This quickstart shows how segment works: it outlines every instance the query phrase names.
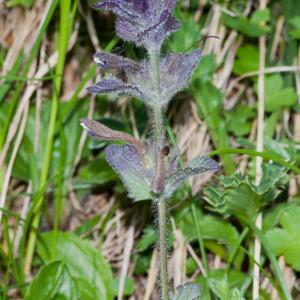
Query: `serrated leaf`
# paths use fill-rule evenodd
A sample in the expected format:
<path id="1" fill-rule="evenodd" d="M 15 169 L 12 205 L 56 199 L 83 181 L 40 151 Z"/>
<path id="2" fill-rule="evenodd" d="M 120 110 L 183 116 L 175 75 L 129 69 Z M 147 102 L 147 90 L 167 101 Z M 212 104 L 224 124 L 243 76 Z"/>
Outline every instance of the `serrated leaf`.
<path id="1" fill-rule="evenodd" d="M 283 255 L 287 263 L 291 265 L 296 271 L 300 271 L 300 257 L 299 253 L 300 245 L 300 230 L 299 226 L 300 212 L 300 207 L 299 206 L 295 207 L 291 207 L 287 209 L 281 214 L 280 221 L 282 228 L 275 228 L 267 231 L 266 236 L 276 256 Z"/>
<path id="2" fill-rule="evenodd" d="M 77 284 L 79 296 L 77 299 L 86 300 L 93 300 L 98 299 L 109 300 L 113 300 L 112 286 L 111 286 L 113 279 L 112 272 L 109 266 L 104 259 L 100 251 L 93 247 L 89 241 L 84 240 L 72 233 L 58 232 L 55 240 L 54 232 L 49 232 L 42 234 L 38 247 L 38 253 L 44 261 L 51 261 L 50 253 L 56 240 L 56 254 L 55 259 L 63 261 L 63 262 L 70 272 L 73 284 Z M 65 280 L 63 284 L 67 284 Z"/>
<path id="3" fill-rule="evenodd" d="M 275 164 L 268 163 L 262 165 L 263 175 L 261 182 L 258 186 L 251 180 L 247 177 L 245 178 L 240 174 L 235 174 L 229 177 L 228 176 L 221 178 L 221 183 L 223 187 L 214 187 L 206 190 L 206 195 L 205 200 L 212 204 L 218 212 L 232 214 L 240 218 L 252 219 L 260 208 L 266 205 L 272 201 L 278 196 L 288 179 L 285 168 Z"/>
<path id="4" fill-rule="evenodd" d="M 190 162 L 186 168 L 170 175 L 170 177 L 166 179 L 165 185 L 165 189 L 163 193 L 163 197 L 166 198 L 170 198 L 172 195 L 183 182 L 191 176 L 196 175 L 198 175 L 204 173 L 208 171 L 216 171 L 219 169 L 219 165 L 213 160 L 207 157 L 203 156 L 199 156 L 190 161 Z"/>
<path id="5" fill-rule="evenodd" d="M 119 176 L 122 181 L 128 192 L 128 196 L 136 201 L 151 199 L 152 198 L 151 187 L 151 183 L 153 175 L 150 170 L 147 170 L 146 166 L 140 154 L 136 148 L 130 145 L 125 144 L 124 146 L 113 144 L 107 147 L 105 151 L 106 159 L 111 166 Z"/>
<path id="6" fill-rule="evenodd" d="M 171 300 L 198 300 L 201 294 L 201 286 L 197 284 L 190 283 L 186 283 L 186 284 L 178 286 L 176 289 L 174 294 L 172 295 L 171 296 Z"/>

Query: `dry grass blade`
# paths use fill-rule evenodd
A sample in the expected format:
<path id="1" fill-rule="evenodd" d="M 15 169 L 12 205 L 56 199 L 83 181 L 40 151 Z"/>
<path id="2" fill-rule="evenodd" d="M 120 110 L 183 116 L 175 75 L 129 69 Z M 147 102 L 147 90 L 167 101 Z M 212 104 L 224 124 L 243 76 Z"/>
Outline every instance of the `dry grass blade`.
<path id="1" fill-rule="evenodd" d="M 130 261 L 130 257 L 134 242 L 134 227 L 135 226 L 131 225 L 128 230 L 127 233 L 126 241 L 124 249 L 122 266 L 120 279 L 119 283 L 118 300 L 122 300 L 125 286 L 126 276 L 127 274 Z"/>

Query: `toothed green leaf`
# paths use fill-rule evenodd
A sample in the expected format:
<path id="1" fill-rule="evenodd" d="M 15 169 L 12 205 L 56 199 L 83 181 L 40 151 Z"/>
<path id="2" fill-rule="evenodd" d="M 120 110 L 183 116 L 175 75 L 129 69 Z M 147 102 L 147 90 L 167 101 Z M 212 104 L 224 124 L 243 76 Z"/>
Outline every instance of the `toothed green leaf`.
<path id="1" fill-rule="evenodd" d="M 171 300 L 198 300 L 201 294 L 201 286 L 196 284 L 190 283 L 186 283 L 186 284 L 178 286 L 176 289 L 174 294 L 172 295 L 171 296 Z"/>

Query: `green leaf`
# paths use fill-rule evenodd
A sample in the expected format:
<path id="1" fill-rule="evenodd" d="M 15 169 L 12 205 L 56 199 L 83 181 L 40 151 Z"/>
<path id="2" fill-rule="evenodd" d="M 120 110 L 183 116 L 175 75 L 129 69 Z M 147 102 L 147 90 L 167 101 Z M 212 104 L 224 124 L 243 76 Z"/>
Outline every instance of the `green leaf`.
<path id="1" fill-rule="evenodd" d="M 58 291 L 62 283 L 62 279 L 64 270 L 64 264 L 60 261 L 54 261 L 47 264 L 40 269 L 38 273 L 33 280 L 28 288 L 25 298 L 25 300 L 39 299 L 40 300 L 50 300 L 54 298 Z"/>
<path id="2" fill-rule="evenodd" d="M 230 271 L 229 276 L 222 270 L 213 270 L 215 271 L 209 273 L 209 285 L 214 294 L 219 298 L 217 299 L 226 300 L 241 300 L 245 299 L 243 298 L 241 293 L 237 287 L 238 286 L 240 286 L 243 282 L 245 278 L 241 272 L 231 272 Z M 238 276 L 238 281 L 234 281 L 233 276 Z"/>
<path id="3" fill-rule="evenodd" d="M 151 260 L 151 256 L 149 255 L 141 254 L 137 254 L 135 257 L 134 275 L 141 275 L 146 274 L 150 267 Z"/>
<path id="4" fill-rule="evenodd" d="M 144 251 L 146 250 L 154 244 L 155 244 L 156 238 L 157 238 L 155 230 L 155 228 L 151 226 L 147 227 L 144 230 L 142 238 L 137 244 L 137 249 L 140 251 Z"/>
<path id="5" fill-rule="evenodd" d="M 297 97 L 297 93 L 293 87 L 283 87 L 283 82 L 282 78 L 280 74 L 275 74 L 265 78 L 265 110 L 268 112 L 273 112 L 287 108 L 291 106 L 296 103 Z M 256 93 L 258 93 L 258 87 L 256 83 L 255 88 Z"/>
<path id="6" fill-rule="evenodd" d="M 243 105 L 245 106 L 240 106 L 231 111 L 226 112 L 226 114 L 228 130 L 232 132 L 237 136 L 243 136 L 249 133 L 252 125 L 252 119 L 256 114 L 252 107 L 247 106 Z"/>
<path id="7" fill-rule="evenodd" d="M 222 114 L 222 102 L 223 96 L 219 89 L 218 89 L 209 81 L 203 81 L 199 78 L 194 80 L 192 85 L 191 92 L 196 100 L 198 112 L 201 117 L 204 118 L 207 124 L 214 143 L 217 148 L 225 148 L 230 147 L 230 142 L 227 130 L 225 119 Z M 220 156 L 224 164 L 225 173 L 229 174 L 233 172 L 235 168 L 235 164 L 230 156 Z"/>
<path id="8" fill-rule="evenodd" d="M 237 52 L 237 58 L 235 59 L 234 66 L 233 70 L 235 74 L 240 75 L 250 72 L 259 70 L 259 53 L 257 47 L 255 47 L 251 45 L 246 45 L 244 46 L 239 48 Z"/>
<path id="9" fill-rule="evenodd" d="M 281 214 L 280 221 L 282 228 L 275 228 L 267 231 L 266 236 L 276 256 L 283 255 L 287 263 L 291 265 L 296 271 L 300 271 L 300 258 L 299 254 L 300 244 L 300 229 L 299 225 L 300 215 L 300 206 L 295 207 L 291 207 L 287 209 Z"/>
<path id="10" fill-rule="evenodd" d="M 206 195 L 205 200 L 214 206 L 215 210 L 224 213 L 228 213 L 249 221 L 254 217 L 260 208 L 268 204 L 275 199 L 279 194 L 288 180 L 288 176 L 286 174 L 286 169 L 276 164 L 262 164 L 263 176 L 261 181 L 258 186 L 251 180 L 247 177 L 244 178 L 241 174 L 235 174 L 229 177 L 221 177 L 221 183 L 223 187 L 214 187 L 206 189 Z"/>
<path id="11" fill-rule="evenodd" d="M 186 283 L 186 284 L 178 286 L 176 289 L 174 294 L 170 296 L 171 300 L 198 300 L 201 294 L 201 286 L 197 284 L 190 283 Z"/>
<path id="12" fill-rule="evenodd" d="M 96 158 L 89 162 L 79 170 L 78 178 L 75 181 L 75 185 L 88 184 L 93 185 L 91 186 L 97 185 L 101 185 L 105 184 L 109 182 L 118 180 L 118 178 L 116 174 L 109 165 L 106 160 L 103 153 L 102 153 Z"/>
<path id="13" fill-rule="evenodd" d="M 270 14 L 269 9 L 265 9 L 260 11 L 256 11 L 253 15 L 251 19 L 246 18 L 244 15 L 232 16 L 228 15 L 225 13 L 222 14 L 222 20 L 227 27 L 234 29 L 250 37 L 258 37 L 265 34 L 265 33 L 269 32 L 269 27 L 265 25 L 258 24 L 262 21 L 268 21 L 270 18 Z"/>
<path id="14" fill-rule="evenodd" d="M 204 82 L 205 81 L 211 80 L 213 74 L 217 66 L 215 60 L 215 56 L 214 54 L 210 54 L 202 57 L 201 58 L 198 66 L 194 72 L 192 76 L 192 81 L 199 79 L 200 79 Z"/>
<path id="15" fill-rule="evenodd" d="M 226 250 L 223 245 L 225 245 L 228 250 L 231 251 L 237 243 L 239 238 L 238 232 L 234 226 L 227 222 L 219 218 L 212 215 L 207 215 L 201 216 L 198 211 L 197 218 L 199 219 L 201 232 L 206 245 L 215 253 L 219 254 L 226 259 Z M 194 242 L 197 238 L 197 232 L 193 220 L 190 209 L 181 209 L 175 217 L 176 223 L 180 229 L 183 233 L 188 242 Z M 208 245 L 208 241 L 217 242 L 218 247 L 220 248 L 216 248 L 211 244 Z"/>
<path id="16" fill-rule="evenodd" d="M 267 7 L 266 9 L 261 9 L 254 12 L 251 17 L 251 22 L 258 24 L 260 24 L 262 22 L 266 22 L 270 20 L 270 11 Z"/>
<path id="17" fill-rule="evenodd" d="M 7 6 L 10 7 L 19 6 L 23 6 L 27 8 L 29 8 L 34 4 L 35 0 L 10 0 L 7 2 Z"/>
<path id="18" fill-rule="evenodd" d="M 70 271 L 73 280 L 78 287 L 81 300 L 93 300 L 98 299 L 109 300 L 113 299 L 112 288 L 113 276 L 110 268 L 102 256 L 100 251 L 93 247 L 89 241 L 84 240 L 72 233 L 58 232 L 56 241 L 54 232 L 47 232 L 42 235 L 40 243 L 38 245 L 38 254 L 46 261 L 50 261 L 50 256 L 49 254 L 55 242 L 56 242 L 56 255 L 55 259 L 61 260 L 67 267 Z"/>
<path id="19" fill-rule="evenodd" d="M 300 16 L 295 16 L 297 17 L 293 17 L 289 22 L 289 24 L 294 28 L 289 32 L 291 36 L 295 39 L 300 39 Z"/>
<path id="20" fill-rule="evenodd" d="M 134 292 L 134 281 L 131 279 L 126 277 L 125 282 L 125 284 L 123 294 L 125 296 L 129 296 L 133 294 Z M 117 296 L 118 296 L 119 287 L 119 283 L 120 283 L 119 279 L 114 279 L 114 280 L 112 284 L 112 290 L 114 295 Z"/>
<path id="21" fill-rule="evenodd" d="M 196 46 L 197 47 L 199 45 L 195 45 L 197 42 L 199 38 L 201 30 L 201 26 L 195 26 L 195 22 L 193 17 L 189 15 L 184 15 L 181 19 L 181 27 L 177 32 L 173 33 L 171 39 L 170 39 L 168 44 L 172 51 L 177 52 L 181 52 L 186 51 L 192 47 L 192 46 Z"/>

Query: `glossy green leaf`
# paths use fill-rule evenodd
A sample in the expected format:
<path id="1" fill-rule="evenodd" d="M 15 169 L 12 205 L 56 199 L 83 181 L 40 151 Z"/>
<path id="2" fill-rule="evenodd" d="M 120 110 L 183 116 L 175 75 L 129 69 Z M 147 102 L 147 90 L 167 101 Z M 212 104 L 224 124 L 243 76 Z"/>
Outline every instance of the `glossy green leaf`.
<path id="1" fill-rule="evenodd" d="M 73 279 L 67 266 L 61 261 L 53 261 L 43 266 L 39 271 L 29 286 L 27 292 L 25 296 L 25 300 L 39 299 L 40 300 L 79 300 L 79 294 L 77 284 Z"/>
<path id="2" fill-rule="evenodd" d="M 54 261 L 47 264 L 41 268 L 36 276 L 31 283 L 26 294 L 25 299 L 26 300 L 38 299 L 41 300 L 48 300 L 55 299 L 55 296 L 60 288 L 62 281 L 63 274 L 64 270 L 64 264 L 60 261 Z"/>
<path id="3" fill-rule="evenodd" d="M 56 255 L 55 259 L 61 260 L 67 267 L 70 271 L 70 273 L 78 288 L 81 300 L 93 300 L 98 299 L 109 300 L 113 299 L 112 286 L 113 276 L 110 268 L 102 256 L 100 251 L 93 247 L 91 243 L 71 233 L 58 232 L 56 243 Z M 53 232 L 49 232 L 42 235 L 42 239 L 38 246 L 38 254 L 46 261 L 50 260 L 49 254 L 53 246 L 55 236 Z"/>

